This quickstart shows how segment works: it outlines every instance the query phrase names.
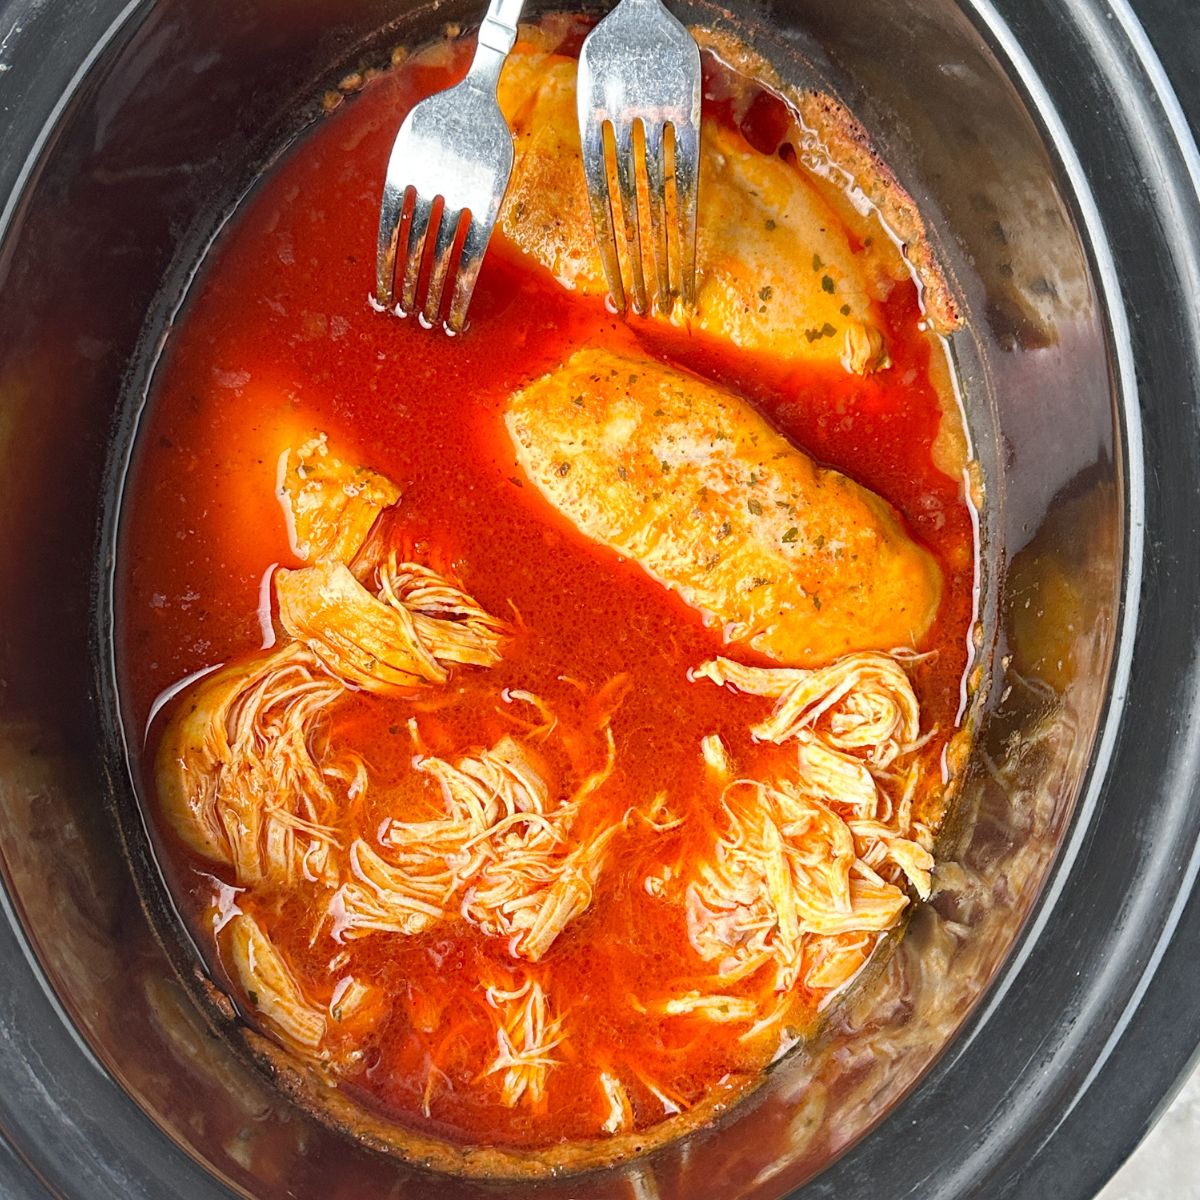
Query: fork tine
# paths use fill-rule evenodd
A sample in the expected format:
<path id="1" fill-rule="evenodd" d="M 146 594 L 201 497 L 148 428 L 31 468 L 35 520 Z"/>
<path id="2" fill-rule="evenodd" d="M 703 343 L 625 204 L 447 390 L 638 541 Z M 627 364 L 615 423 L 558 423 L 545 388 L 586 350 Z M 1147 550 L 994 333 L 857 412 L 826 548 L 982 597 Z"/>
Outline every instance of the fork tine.
<path id="1" fill-rule="evenodd" d="M 413 312 L 417 306 L 416 296 L 424 253 L 427 232 L 433 210 L 433 199 L 423 196 L 418 192 L 415 197 L 411 220 L 406 241 L 403 288 L 400 306 L 405 314 Z"/>
<path id="2" fill-rule="evenodd" d="M 666 184 L 664 127 L 657 123 L 652 129 L 646 129 L 645 148 L 652 245 L 653 249 L 656 291 L 656 306 L 659 312 L 665 314 L 670 311 L 673 296 L 668 253 L 667 222 L 665 196 Z"/>
<path id="3" fill-rule="evenodd" d="M 603 268 L 614 303 L 619 312 L 625 312 L 626 300 L 617 249 L 609 182 L 603 122 L 595 121 L 589 123 L 585 135 L 582 155 L 586 177 L 587 192 Z"/>
<path id="4" fill-rule="evenodd" d="M 466 323 L 466 313 L 473 293 L 490 237 L 491 225 L 477 220 L 472 213 L 460 253 L 451 303 L 446 325 L 451 333 L 462 333 Z"/>
<path id="5" fill-rule="evenodd" d="M 445 285 L 451 264 L 452 254 L 463 214 L 462 209 L 453 209 L 447 204 L 442 211 L 436 234 L 432 263 L 422 315 L 429 324 L 435 324 L 440 314 Z"/>
<path id="6" fill-rule="evenodd" d="M 382 307 L 390 307 L 394 300 L 394 278 L 397 242 L 407 195 L 407 189 L 400 189 L 387 182 L 384 189 L 379 223 L 376 261 L 377 265 L 376 298 Z"/>
<path id="7" fill-rule="evenodd" d="M 675 181 L 677 220 L 681 251 L 680 260 L 680 282 L 685 305 L 692 309 L 696 303 L 696 255 L 699 148 L 698 124 L 694 123 L 689 127 L 674 126 L 674 153 L 673 172 Z"/>
<path id="8" fill-rule="evenodd" d="M 637 195 L 636 153 L 634 130 L 641 123 L 640 119 L 614 130 L 616 145 L 616 164 L 621 207 L 626 237 L 627 257 L 631 275 L 634 311 L 639 315 L 647 313 L 647 299 L 643 265 Z"/>

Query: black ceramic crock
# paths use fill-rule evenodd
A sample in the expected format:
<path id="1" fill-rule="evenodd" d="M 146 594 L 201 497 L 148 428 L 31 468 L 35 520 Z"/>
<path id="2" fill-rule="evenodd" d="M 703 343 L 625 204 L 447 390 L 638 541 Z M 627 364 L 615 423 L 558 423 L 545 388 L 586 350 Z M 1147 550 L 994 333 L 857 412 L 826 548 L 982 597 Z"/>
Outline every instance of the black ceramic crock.
<path id="1" fill-rule="evenodd" d="M 791 82 L 834 90 L 858 115 L 929 219 L 969 321 L 952 343 L 987 493 L 979 651 L 983 720 L 934 901 L 919 912 L 898 952 L 855 993 L 820 1044 L 783 1062 L 756 1096 L 688 1143 L 599 1175 L 539 1185 L 548 1196 L 758 1197 L 1089 1200 L 1136 1144 L 1189 1066 L 1200 1037 L 1200 786 L 1200 561 L 1196 532 L 1200 480 L 1200 163 L 1181 111 L 1137 17 L 1123 0 L 749 0 L 732 14 L 700 0 L 680 5 L 688 19 L 740 32 Z M 0 1194 L 15 1198 L 515 1196 L 522 1187 L 453 1184 L 361 1149 L 291 1106 L 236 1048 L 230 1022 L 203 1011 L 143 834 L 112 720 L 111 577 L 122 476 L 154 365 L 200 257 L 258 173 L 317 114 L 319 96 L 345 74 L 476 10 L 460 0 L 416 7 L 391 0 L 0 0 Z"/>

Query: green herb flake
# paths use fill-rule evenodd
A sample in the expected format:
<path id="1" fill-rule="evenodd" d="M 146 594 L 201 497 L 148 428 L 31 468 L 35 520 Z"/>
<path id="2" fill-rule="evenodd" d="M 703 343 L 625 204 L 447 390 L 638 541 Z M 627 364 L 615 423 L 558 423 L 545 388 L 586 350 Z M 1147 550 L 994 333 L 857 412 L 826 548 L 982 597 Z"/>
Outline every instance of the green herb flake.
<path id="1" fill-rule="evenodd" d="M 821 284 L 822 288 L 826 293 L 833 294 L 835 291 L 835 283 L 831 276 L 827 274 L 822 277 Z"/>
<path id="2" fill-rule="evenodd" d="M 833 337 L 836 335 L 837 331 L 836 327 L 826 321 L 820 330 L 821 334 L 826 337 Z"/>
<path id="3" fill-rule="evenodd" d="M 815 540 L 815 547 L 818 551 L 823 548 L 826 540 L 824 535 L 820 533 Z"/>
<path id="4" fill-rule="evenodd" d="M 666 474 L 670 473 L 671 467 L 669 463 L 664 460 L 660 460 L 660 465 L 662 473 Z"/>
<path id="5" fill-rule="evenodd" d="M 816 610 L 820 611 L 822 606 L 821 601 L 819 594 L 814 594 L 812 597 L 813 604 Z"/>
<path id="6" fill-rule="evenodd" d="M 843 304 L 840 308 L 841 315 L 845 316 L 849 316 L 851 312 L 851 306 L 848 304 Z"/>
<path id="7" fill-rule="evenodd" d="M 818 254 L 814 253 L 812 260 L 812 268 L 814 272 L 821 270 L 824 264 Z"/>
<path id="8" fill-rule="evenodd" d="M 771 232 L 775 230 L 777 226 L 775 220 L 771 218 L 767 218 L 765 222 L 765 227 L 768 232 Z"/>
<path id="9" fill-rule="evenodd" d="M 723 540 L 729 536 L 731 532 L 731 525 L 728 519 L 726 519 L 719 528 L 717 532 L 717 540 Z"/>
<path id="10" fill-rule="evenodd" d="M 572 403 L 580 408 L 584 408 L 584 398 L 582 395 L 578 395 L 572 398 Z"/>
<path id="11" fill-rule="evenodd" d="M 796 542 L 798 535 L 798 529 L 796 526 L 792 526 L 784 533 L 781 539 L 783 543 L 788 544 Z"/>
<path id="12" fill-rule="evenodd" d="M 747 506 L 751 514 L 757 516 L 761 516 L 763 512 L 762 504 L 756 499 L 751 498 L 747 503 Z"/>
<path id="13" fill-rule="evenodd" d="M 625 482 L 628 478 L 628 471 L 624 465 L 618 465 L 618 475 L 621 480 Z"/>
<path id="14" fill-rule="evenodd" d="M 758 296 L 760 300 L 765 303 L 771 299 L 773 294 L 773 287 L 769 285 L 766 285 L 759 290 Z"/>

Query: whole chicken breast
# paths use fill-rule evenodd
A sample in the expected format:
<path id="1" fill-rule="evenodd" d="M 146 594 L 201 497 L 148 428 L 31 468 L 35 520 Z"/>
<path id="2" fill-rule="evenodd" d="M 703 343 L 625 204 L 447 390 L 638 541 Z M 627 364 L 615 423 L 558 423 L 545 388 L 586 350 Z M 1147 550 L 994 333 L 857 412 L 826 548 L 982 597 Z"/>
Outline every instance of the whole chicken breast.
<path id="1" fill-rule="evenodd" d="M 815 666 L 852 651 L 918 647 L 935 618 L 941 594 L 941 573 L 933 557 L 907 535 L 896 512 L 887 502 L 838 472 L 820 467 L 768 425 L 746 401 L 728 391 L 650 359 L 589 347 L 578 351 L 559 369 L 512 395 L 504 417 L 521 468 L 549 503 L 588 537 L 635 561 L 721 630 L 725 642 L 743 644 L 789 666 Z"/>

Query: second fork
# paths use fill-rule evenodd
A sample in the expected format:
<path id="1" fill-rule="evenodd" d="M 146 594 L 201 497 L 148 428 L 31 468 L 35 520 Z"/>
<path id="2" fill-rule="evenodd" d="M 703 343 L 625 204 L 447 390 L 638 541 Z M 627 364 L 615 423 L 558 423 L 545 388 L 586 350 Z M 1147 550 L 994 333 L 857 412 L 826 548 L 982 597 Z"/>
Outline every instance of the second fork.
<path id="1" fill-rule="evenodd" d="M 627 290 L 622 277 L 622 263 L 628 268 L 633 311 L 643 315 L 649 308 L 643 244 L 649 239 L 657 309 L 667 313 L 679 295 L 689 309 L 696 301 L 695 262 L 700 146 L 701 72 L 699 49 L 688 29 L 657 0 L 623 0 L 587 37 L 580 55 L 577 90 L 578 117 L 589 201 L 606 280 L 618 310 L 625 311 Z M 613 193 L 610 156 L 615 160 L 616 197 Z"/>

